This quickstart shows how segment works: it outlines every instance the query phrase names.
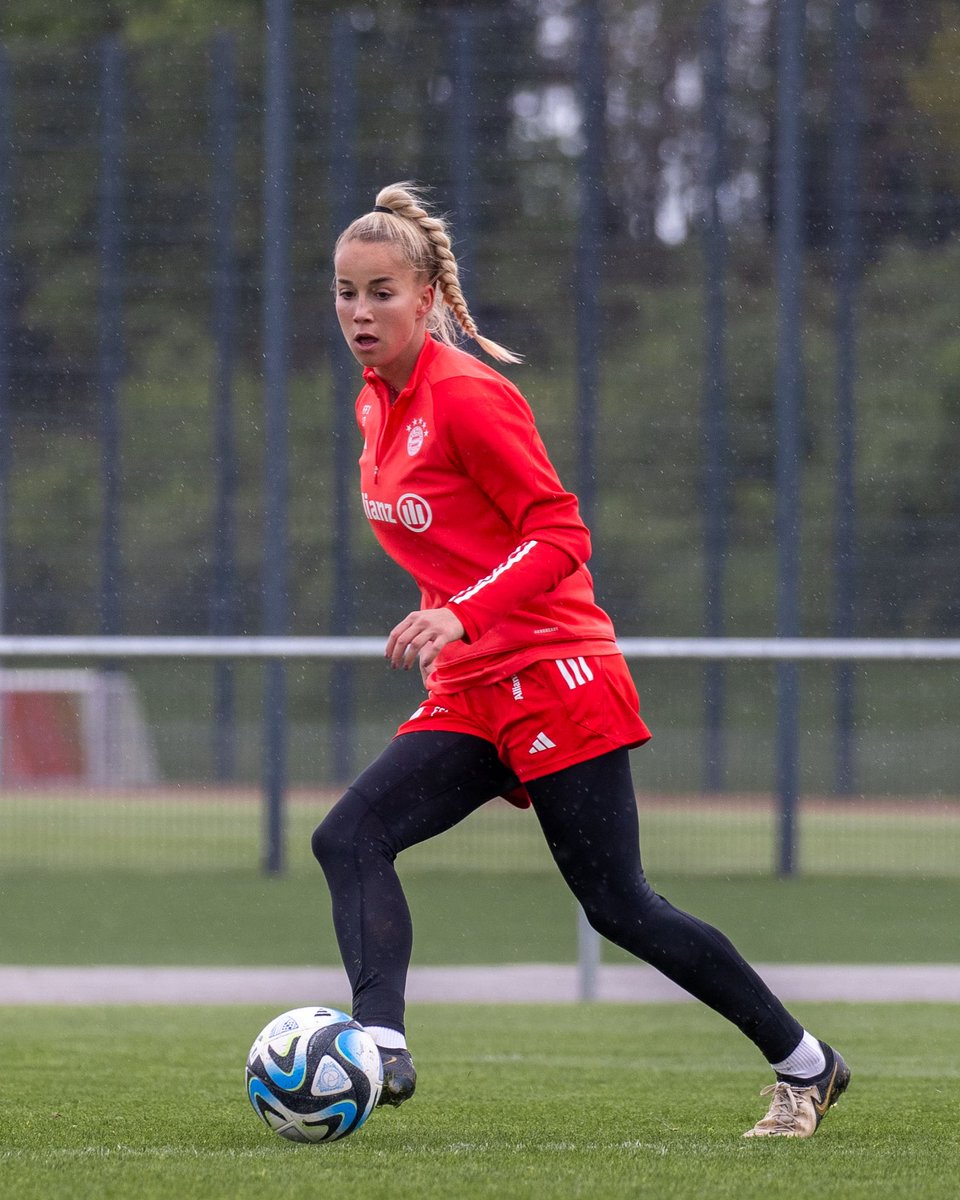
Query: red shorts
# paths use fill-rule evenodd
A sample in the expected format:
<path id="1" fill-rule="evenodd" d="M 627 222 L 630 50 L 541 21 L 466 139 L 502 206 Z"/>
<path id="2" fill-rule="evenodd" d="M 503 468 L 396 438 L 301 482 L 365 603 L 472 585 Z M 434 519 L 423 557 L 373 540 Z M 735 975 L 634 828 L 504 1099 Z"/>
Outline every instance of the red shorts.
<path id="1" fill-rule="evenodd" d="M 522 783 L 547 775 L 619 748 L 639 746 L 652 736 L 639 714 L 639 699 L 626 663 L 621 654 L 539 660 L 513 676 L 492 684 L 475 686 L 455 694 L 432 695 L 398 728 L 398 735 L 416 731 L 439 730 L 471 734 L 494 744 L 500 758 Z M 524 806 L 530 802 L 524 795 L 510 794 L 507 799 Z"/>

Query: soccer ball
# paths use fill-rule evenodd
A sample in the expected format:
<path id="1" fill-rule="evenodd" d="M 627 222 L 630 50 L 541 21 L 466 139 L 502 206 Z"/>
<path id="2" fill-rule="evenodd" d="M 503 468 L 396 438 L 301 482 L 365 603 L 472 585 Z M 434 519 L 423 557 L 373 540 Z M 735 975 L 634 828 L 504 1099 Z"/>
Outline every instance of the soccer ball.
<path id="1" fill-rule="evenodd" d="M 257 1115 L 277 1134 L 292 1141 L 318 1143 L 341 1139 L 363 1126 L 378 1102 L 382 1087 L 382 1068 L 380 1054 L 371 1036 L 345 1013 L 327 1007 L 304 1007 L 285 1012 L 266 1025 L 254 1042 L 246 1062 L 246 1092 Z"/>

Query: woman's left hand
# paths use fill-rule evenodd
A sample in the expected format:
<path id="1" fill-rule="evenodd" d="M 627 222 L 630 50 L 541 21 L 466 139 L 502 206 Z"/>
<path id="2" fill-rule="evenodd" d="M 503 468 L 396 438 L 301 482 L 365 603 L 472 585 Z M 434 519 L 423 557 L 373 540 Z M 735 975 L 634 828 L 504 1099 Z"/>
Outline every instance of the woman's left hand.
<path id="1" fill-rule="evenodd" d="M 394 668 L 410 669 L 418 660 L 425 684 L 433 662 L 444 647 L 464 636 L 464 626 L 448 607 L 411 612 L 390 633 L 385 650 L 385 656 Z"/>

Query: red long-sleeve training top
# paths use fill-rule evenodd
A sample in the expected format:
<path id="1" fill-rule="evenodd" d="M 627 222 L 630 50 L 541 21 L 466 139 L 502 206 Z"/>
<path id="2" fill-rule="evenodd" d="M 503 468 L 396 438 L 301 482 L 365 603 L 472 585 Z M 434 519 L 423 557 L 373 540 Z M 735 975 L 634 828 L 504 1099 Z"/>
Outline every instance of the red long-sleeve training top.
<path id="1" fill-rule="evenodd" d="M 387 554 L 412 576 L 421 591 L 421 608 L 450 607 L 464 626 L 465 638 L 444 648 L 436 661 L 430 689 L 442 693 L 508 677 L 535 661 L 572 654 L 616 654 L 614 627 L 606 613 L 595 604 L 592 580 L 585 565 L 590 553 L 590 536 L 579 515 L 576 497 L 562 487 L 539 436 L 529 405 L 509 380 L 463 351 L 428 337 L 406 386 L 391 406 L 385 383 L 369 368 L 355 408 L 365 442 L 359 462 L 363 508 L 375 535 Z"/>

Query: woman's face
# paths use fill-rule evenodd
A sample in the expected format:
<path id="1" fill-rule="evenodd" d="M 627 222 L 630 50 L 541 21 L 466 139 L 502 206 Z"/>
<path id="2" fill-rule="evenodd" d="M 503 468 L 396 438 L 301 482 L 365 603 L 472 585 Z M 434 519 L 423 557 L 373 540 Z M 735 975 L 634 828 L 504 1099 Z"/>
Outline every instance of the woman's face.
<path id="1" fill-rule="evenodd" d="M 433 304 L 434 290 L 431 285 L 424 285 L 415 271 L 386 243 L 349 240 L 342 244 L 335 258 L 336 311 L 342 332 L 354 356 L 365 367 L 371 367 L 398 392 L 406 384 L 423 344 L 426 318 Z"/>

